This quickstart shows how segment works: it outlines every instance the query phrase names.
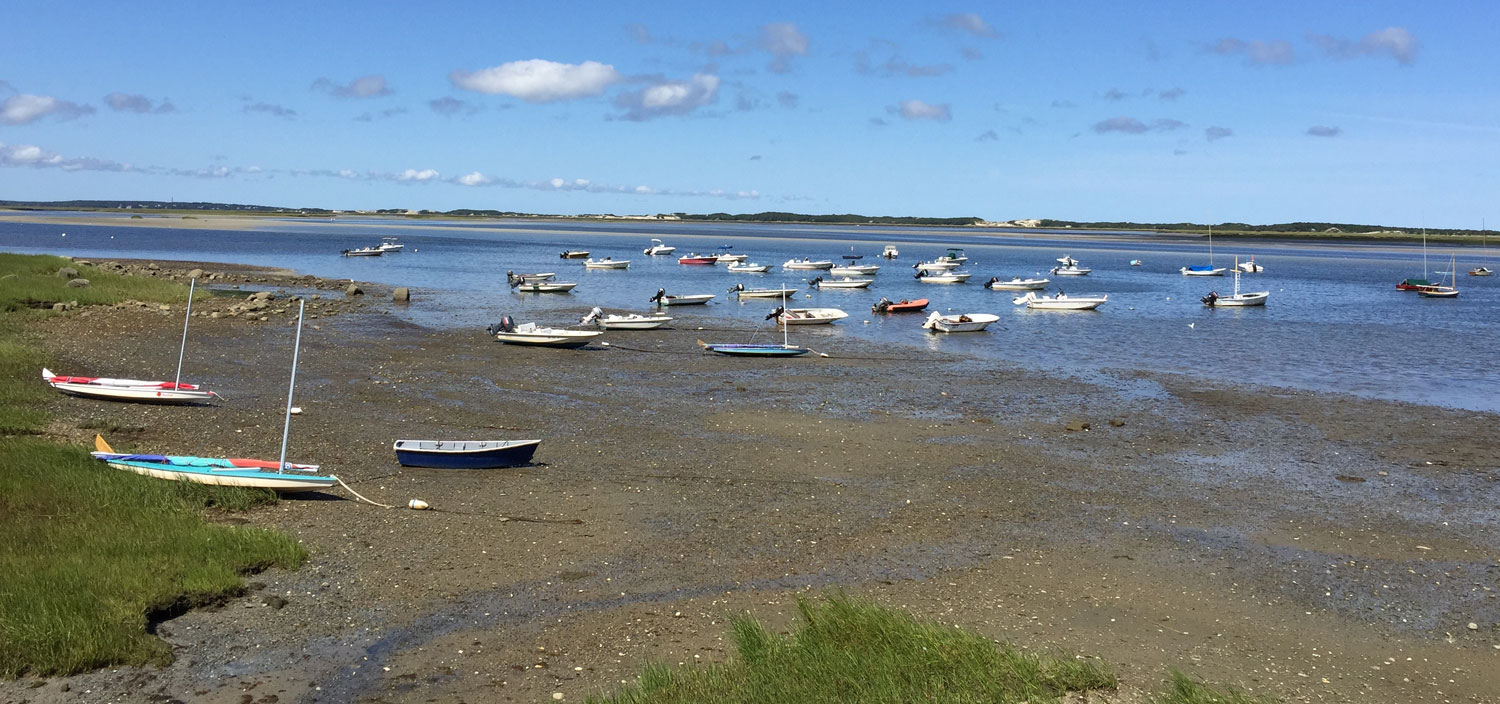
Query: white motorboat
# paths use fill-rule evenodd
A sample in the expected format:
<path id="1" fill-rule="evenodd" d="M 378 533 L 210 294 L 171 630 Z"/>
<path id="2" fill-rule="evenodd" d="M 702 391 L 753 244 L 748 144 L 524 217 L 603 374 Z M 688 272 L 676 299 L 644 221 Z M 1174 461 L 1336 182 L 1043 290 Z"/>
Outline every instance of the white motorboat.
<path id="1" fill-rule="evenodd" d="M 659 328 L 673 319 L 668 316 L 659 314 L 651 315 L 643 315 L 634 313 L 624 314 L 604 314 L 601 308 L 595 307 L 580 322 L 584 324 L 594 323 L 599 327 L 606 330 L 643 330 Z"/>
<path id="2" fill-rule="evenodd" d="M 534 281 L 524 280 L 511 283 L 512 288 L 519 293 L 567 293 L 577 286 L 575 282 Z"/>
<path id="3" fill-rule="evenodd" d="M 1212 291 L 1201 299 L 1204 305 L 1210 307 L 1241 307 L 1264 306 L 1269 296 L 1270 291 L 1250 292 L 1240 292 L 1240 276 L 1243 270 L 1237 260 L 1233 270 L 1234 280 L 1233 292 L 1229 297 L 1222 296 Z"/>
<path id="4" fill-rule="evenodd" d="M 829 274 L 835 276 L 871 276 L 878 273 L 880 266 L 872 264 L 867 265 L 851 264 L 846 264 L 842 266 L 836 266 L 829 270 Z"/>
<path id="5" fill-rule="evenodd" d="M 874 281 L 874 279 L 859 279 L 847 277 L 842 277 L 825 281 L 821 275 L 813 279 L 809 282 L 812 287 L 820 289 L 826 288 L 835 289 L 859 289 L 868 288 Z"/>
<path id="6" fill-rule="evenodd" d="M 934 312 L 924 322 L 922 326 L 926 330 L 946 333 L 983 331 L 987 325 L 999 320 L 998 315 L 978 313 L 955 315 L 945 315 Z"/>
<path id="7" fill-rule="evenodd" d="M 779 308 L 772 314 L 780 324 L 787 325 L 805 325 L 828 324 L 848 317 L 848 313 L 836 308 Z"/>
<path id="8" fill-rule="evenodd" d="M 353 249 L 346 249 L 341 252 L 343 256 L 348 257 L 380 256 L 386 252 L 378 246 L 364 247 Z"/>
<path id="9" fill-rule="evenodd" d="M 404 250 L 405 245 L 399 242 L 397 237 L 391 236 L 387 237 L 383 237 L 381 243 L 378 247 L 381 251 L 388 254 L 393 253 L 399 253 Z"/>
<path id="10" fill-rule="evenodd" d="M 916 279 L 924 283 L 939 284 L 956 284 L 965 282 L 973 275 L 969 273 L 955 272 L 935 273 L 918 272 Z"/>
<path id="11" fill-rule="evenodd" d="M 748 255 L 744 254 L 736 254 L 722 253 L 717 255 L 716 260 L 719 263 L 732 264 L 742 262 L 748 259 Z"/>
<path id="12" fill-rule="evenodd" d="M 1081 267 L 1076 264 L 1065 265 L 1052 268 L 1049 273 L 1055 276 L 1083 276 L 1088 275 L 1093 271 L 1089 268 Z"/>
<path id="13" fill-rule="evenodd" d="M 899 251 L 897 247 L 893 245 L 886 245 L 883 250 L 880 256 L 887 259 L 894 259 L 899 257 Z"/>
<path id="14" fill-rule="evenodd" d="M 1051 282 L 1048 278 L 1029 278 L 1015 277 L 1007 281 L 1000 281 L 997 276 L 993 278 L 984 284 L 985 288 L 993 290 L 1039 290 L 1044 288 Z"/>
<path id="15" fill-rule="evenodd" d="M 614 260 L 607 257 L 601 260 L 589 259 L 585 260 L 584 265 L 586 269 L 603 270 L 612 270 L 628 269 L 630 262 L 629 260 Z"/>
<path id="16" fill-rule="evenodd" d="M 654 302 L 661 306 L 684 305 L 702 305 L 716 297 L 711 294 L 694 294 L 674 296 L 666 293 L 664 289 L 658 289 L 657 293 L 651 298 L 649 302 Z"/>
<path id="17" fill-rule="evenodd" d="M 944 261 L 962 264 L 968 262 L 968 257 L 966 257 L 963 249 L 957 248 L 949 248 L 944 255 L 936 258 L 936 261 Z"/>
<path id="18" fill-rule="evenodd" d="M 1107 295 L 1095 297 L 1072 297 L 1060 292 L 1051 297 L 1039 296 L 1033 291 L 1028 291 L 1024 296 L 1013 298 L 1013 303 L 1017 305 L 1025 305 L 1028 309 L 1039 310 L 1094 310 L 1107 301 Z"/>
<path id="19" fill-rule="evenodd" d="M 1241 262 L 1236 265 L 1236 269 L 1245 273 L 1261 273 L 1266 269 L 1261 265 L 1254 261 L 1253 255 L 1250 260 L 1245 262 Z"/>
<path id="20" fill-rule="evenodd" d="M 734 273 L 767 273 L 772 266 L 753 263 L 736 263 L 728 265 L 727 271 Z"/>
<path id="21" fill-rule="evenodd" d="M 591 253 L 587 250 L 565 250 L 560 253 L 560 258 L 567 259 L 585 259 L 589 257 Z"/>
<path id="22" fill-rule="evenodd" d="M 728 292 L 735 294 L 740 298 L 780 298 L 786 296 L 793 296 L 799 292 L 798 289 L 786 287 L 770 288 L 759 288 L 749 289 L 745 288 L 743 284 L 737 284 L 729 289 Z"/>
<path id="23" fill-rule="evenodd" d="M 793 259 L 789 260 L 783 264 L 783 268 L 787 270 L 828 270 L 833 268 L 833 263 L 828 260 L 813 260 L 805 257 L 801 259 Z"/>
<path id="24" fill-rule="evenodd" d="M 584 346 L 594 339 L 602 335 L 603 331 L 592 331 L 542 327 L 534 323 L 515 324 L 509 316 L 504 316 L 500 323 L 488 327 L 487 331 L 495 337 L 498 341 L 509 344 L 550 347 L 573 348 Z"/>
<path id="25" fill-rule="evenodd" d="M 939 260 L 935 260 L 931 262 L 922 262 L 912 266 L 920 272 L 938 273 L 958 268 L 961 265 L 957 262 Z"/>
<path id="26" fill-rule="evenodd" d="M 661 239 L 651 238 L 652 245 L 642 251 L 648 255 L 668 255 L 675 252 L 675 247 L 664 245 Z"/>
<path id="27" fill-rule="evenodd" d="M 553 272 L 543 272 L 516 274 L 512 271 L 506 271 L 507 283 L 513 283 L 519 280 L 528 282 L 554 280 L 557 275 Z"/>

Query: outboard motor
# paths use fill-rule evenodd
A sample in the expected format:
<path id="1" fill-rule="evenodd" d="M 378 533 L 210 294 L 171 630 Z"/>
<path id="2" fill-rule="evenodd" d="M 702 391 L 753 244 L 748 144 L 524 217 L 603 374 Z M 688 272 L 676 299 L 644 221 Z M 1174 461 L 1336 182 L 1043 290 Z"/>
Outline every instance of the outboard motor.
<path id="1" fill-rule="evenodd" d="M 770 320 L 776 318 L 784 313 L 784 306 L 779 306 L 764 318 L 766 320 Z"/>
<path id="2" fill-rule="evenodd" d="M 580 324 L 587 324 L 596 320 L 602 316 L 603 312 L 600 307 L 595 307 L 580 320 Z"/>
<path id="3" fill-rule="evenodd" d="M 923 278 L 924 274 L 924 272 L 920 270 L 918 270 L 914 277 L 915 279 L 919 280 Z"/>
<path id="4" fill-rule="evenodd" d="M 809 281 L 810 287 L 817 289 L 820 289 L 820 285 L 824 278 L 820 275 Z"/>
<path id="5" fill-rule="evenodd" d="M 872 312 L 883 313 L 887 311 L 891 303 L 887 298 L 883 297 L 872 308 Z"/>
<path id="6" fill-rule="evenodd" d="M 488 333 L 492 335 L 507 332 L 512 332 L 516 329 L 513 319 L 507 315 L 502 317 L 499 323 L 493 324 L 486 328 Z"/>
<path id="7" fill-rule="evenodd" d="M 742 283 L 738 283 L 729 289 L 728 290 L 729 293 L 733 293 L 743 291 L 744 287 Z"/>
<path id="8" fill-rule="evenodd" d="M 666 297 L 666 293 L 664 288 L 659 288 L 655 295 L 647 302 L 660 302 Z"/>
<path id="9" fill-rule="evenodd" d="M 1214 307 L 1219 296 L 1215 291 L 1211 291 L 1209 294 L 1201 298 L 1202 303 L 1210 307 Z"/>
<path id="10" fill-rule="evenodd" d="M 983 285 L 987 289 L 993 288 L 993 285 L 999 281 L 998 277 L 993 277 Z"/>

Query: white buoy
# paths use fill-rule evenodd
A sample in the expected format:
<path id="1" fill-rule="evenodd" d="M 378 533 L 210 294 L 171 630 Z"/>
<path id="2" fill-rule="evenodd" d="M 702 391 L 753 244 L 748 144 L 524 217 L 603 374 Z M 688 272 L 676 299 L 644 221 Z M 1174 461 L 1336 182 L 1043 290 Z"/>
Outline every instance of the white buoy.
<path id="1" fill-rule="evenodd" d="M 430 508 L 430 505 L 425 501 L 418 499 L 411 499 L 408 504 L 408 508 L 415 510 L 426 510 Z"/>
<path id="2" fill-rule="evenodd" d="M 297 415 L 302 413 L 302 408 L 294 406 L 290 410 L 291 415 Z"/>

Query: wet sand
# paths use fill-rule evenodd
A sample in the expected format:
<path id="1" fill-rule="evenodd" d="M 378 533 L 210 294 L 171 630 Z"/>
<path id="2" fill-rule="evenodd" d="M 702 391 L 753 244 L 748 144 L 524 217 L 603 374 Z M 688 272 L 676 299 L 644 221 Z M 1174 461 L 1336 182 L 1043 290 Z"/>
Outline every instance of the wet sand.
<path id="1" fill-rule="evenodd" d="M 795 594 L 838 589 L 1032 648 L 1090 653 L 1118 666 L 1124 703 L 1156 688 L 1168 667 L 1298 702 L 1500 701 L 1500 516 L 1495 508 L 1500 446 L 1495 415 L 1238 385 L 1215 388 L 1173 376 L 1107 372 L 1088 382 L 932 352 L 884 351 L 832 336 L 813 345 L 831 356 L 752 361 L 701 354 L 695 339 L 739 341 L 748 333 L 712 331 L 726 323 L 685 312 L 669 331 L 608 333 L 601 344 L 575 351 L 504 347 L 476 330 L 431 331 L 389 315 L 389 292 L 370 287 L 359 303 L 328 306 L 305 330 L 289 459 L 319 463 L 371 499 L 398 506 L 420 497 L 436 510 L 382 509 L 350 501 L 343 490 L 289 497 L 275 507 L 227 519 L 291 532 L 313 555 L 300 571 L 258 573 L 248 594 L 159 625 L 177 660 L 166 668 L 126 668 L 52 680 L 0 683 L 0 700 L 149 702 L 344 702 L 576 701 L 632 678 L 646 662 L 709 663 L 730 655 L 726 616 L 745 610 L 780 627 L 792 623 Z M 295 308 L 277 305 L 266 321 L 194 318 L 184 379 L 206 382 L 226 398 L 214 408 L 143 407 L 60 397 L 52 404 L 55 435 L 84 445 L 89 421 L 118 424 L 112 443 L 145 451 L 276 456 Z M 181 309 L 97 308 L 54 318 L 40 326 L 61 372 L 135 376 L 174 369 Z M 533 467 L 464 473 L 398 468 L 389 444 L 396 439 L 544 439 Z M 194 307 L 206 313 L 239 300 L 228 298 Z M 243 288 L 275 288 L 259 272 Z"/>

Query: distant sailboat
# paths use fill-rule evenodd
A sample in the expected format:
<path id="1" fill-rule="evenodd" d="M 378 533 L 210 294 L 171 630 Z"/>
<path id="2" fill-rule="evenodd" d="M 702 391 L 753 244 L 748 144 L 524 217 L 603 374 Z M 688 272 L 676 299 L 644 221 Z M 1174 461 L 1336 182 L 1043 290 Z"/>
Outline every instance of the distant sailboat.
<path id="1" fill-rule="evenodd" d="M 1471 276 L 1491 276 L 1494 271 L 1482 265 L 1472 269 L 1467 273 Z M 1483 219 L 1481 231 L 1482 237 L 1482 258 L 1487 260 L 1487 231 Z"/>
<path id="2" fill-rule="evenodd" d="M 1213 266 L 1213 252 L 1212 243 L 1213 229 L 1210 224 L 1208 231 L 1208 242 L 1209 264 L 1205 266 L 1203 265 L 1198 265 L 1182 267 L 1179 272 L 1186 276 L 1222 276 L 1226 270 L 1221 267 L 1217 268 Z"/>

